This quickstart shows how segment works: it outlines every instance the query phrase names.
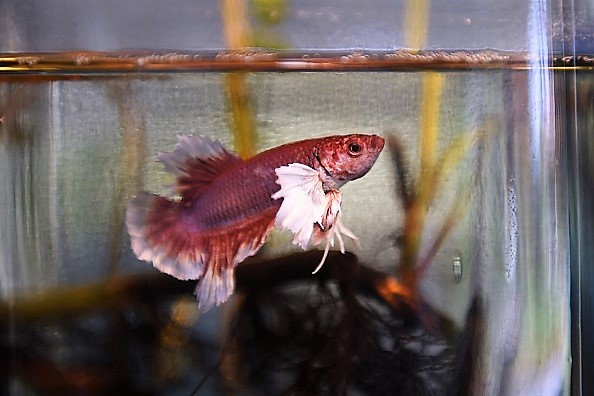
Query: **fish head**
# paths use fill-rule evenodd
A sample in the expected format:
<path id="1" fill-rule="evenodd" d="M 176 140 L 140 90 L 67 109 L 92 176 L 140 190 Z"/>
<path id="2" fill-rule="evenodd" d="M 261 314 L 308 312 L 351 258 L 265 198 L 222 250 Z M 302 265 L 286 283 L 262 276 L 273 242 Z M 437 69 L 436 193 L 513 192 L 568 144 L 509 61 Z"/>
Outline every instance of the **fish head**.
<path id="1" fill-rule="evenodd" d="M 383 148 L 385 143 L 385 139 L 377 135 L 351 134 L 353 135 L 335 136 L 324 139 L 318 148 L 317 157 L 321 166 L 320 172 L 325 186 L 331 189 L 338 188 L 348 182 L 359 178 L 365 175 L 371 168 L 377 159 Z"/>

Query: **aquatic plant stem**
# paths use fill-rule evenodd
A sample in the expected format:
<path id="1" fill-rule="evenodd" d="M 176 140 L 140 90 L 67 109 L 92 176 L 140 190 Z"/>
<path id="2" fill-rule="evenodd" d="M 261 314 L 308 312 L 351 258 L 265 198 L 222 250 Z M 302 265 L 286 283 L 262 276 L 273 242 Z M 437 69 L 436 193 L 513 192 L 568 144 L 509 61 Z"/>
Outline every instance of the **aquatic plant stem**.
<path id="1" fill-rule="evenodd" d="M 231 72 L 225 76 L 225 90 L 228 96 L 228 108 L 231 118 L 231 124 L 235 150 L 243 158 L 249 158 L 255 154 L 255 142 L 256 138 L 255 121 L 247 80 L 247 74 L 243 72 Z M 252 34 L 245 0 L 222 0 L 220 4 L 225 38 L 227 47 L 231 50 L 240 51 L 250 47 Z"/>
<path id="2" fill-rule="evenodd" d="M 399 278 L 415 292 L 418 279 L 415 269 L 427 208 L 430 203 L 432 183 L 434 179 L 435 157 L 439 124 L 440 103 L 442 87 L 442 76 L 436 73 L 425 73 L 421 93 L 420 120 L 420 162 L 421 168 L 420 179 L 405 203 L 405 214 L 404 235 L 401 246 L 402 252 L 399 264 L 397 268 Z M 425 43 L 428 25 L 430 4 L 429 0 L 407 0 L 405 4 L 404 19 L 403 23 L 405 36 L 405 43 L 412 52 L 418 52 Z"/>
<path id="3" fill-rule="evenodd" d="M 176 295 L 190 292 L 194 286 L 189 282 L 181 282 L 173 278 L 156 273 L 137 275 L 123 275 L 119 274 L 103 281 L 69 287 L 61 286 L 44 290 L 32 295 L 20 297 L 9 303 L 0 300 L 0 325 L 9 321 L 18 325 L 27 323 L 43 321 L 55 321 L 79 315 L 84 315 L 108 309 L 116 309 L 153 299 L 161 299 L 169 295 Z"/>
<path id="4" fill-rule="evenodd" d="M 248 15 L 246 0 L 220 0 L 221 14 L 223 24 L 225 41 L 228 48 L 234 50 L 242 49 L 248 47 L 251 36 L 251 30 Z"/>
<path id="5" fill-rule="evenodd" d="M 247 72 L 231 72 L 225 76 L 225 90 L 227 94 L 228 109 L 231 119 L 231 127 L 235 150 L 241 158 L 248 158 L 256 154 L 256 126 L 254 113 L 247 80 Z M 232 50 L 240 51 L 250 46 L 252 40 L 247 9 L 246 0 L 221 0 L 221 13 L 227 47 Z M 221 349 L 221 359 L 219 363 L 224 384 L 230 388 L 239 380 L 234 375 L 238 372 L 233 370 L 237 363 L 237 357 L 241 352 L 236 344 L 230 343 L 227 348 Z M 224 346 L 224 340 L 228 337 L 231 326 L 231 315 L 223 315 L 222 321 L 224 330 L 221 339 Z M 223 310 L 222 312 L 239 309 L 241 298 L 235 298 L 233 305 Z M 197 393 L 202 385 L 201 382 L 192 394 Z"/>
<path id="6" fill-rule="evenodd" d="M 228 97 L 228 103 L 232 124 L 232 129 L 235 151 L 239 154 L 241 158 L 248 158 L 254 155 L 256 151 L 255 143 L 256 139 L 255 118 L 248 86 L 246 79 L 247 74 L 242 72 L 232 72 L 225 76 L 225 86 Z"/>
<path id="7" fill-rule="evenodd" d="M 400 279 L 415 290 L 420 277 L 416 267 L 423 230 L 427 211 L 432 202 L 437 188 L 436 183 L 437 169 L 439 165 L 436 161 L 439 129 L 441 102 L 441 96 L 443 85 L 443 79 L 441 75 L 431 72 L 424 75 L 422 91 L 421 95 L 419 136 L 420 176 L 417 182 L 409 204 L 405 209 L 405 220 L 401 259 L 398 268 Z"/>
<path id="8" fill-rule="evenodd" d="M 404 22 L 405 42 L 408 48 L 415 52 L 419 51 L 425 42 L 426 39 L 429 15 L 430 4 L 429 0 L 407 0 L 405 5 Z"/>

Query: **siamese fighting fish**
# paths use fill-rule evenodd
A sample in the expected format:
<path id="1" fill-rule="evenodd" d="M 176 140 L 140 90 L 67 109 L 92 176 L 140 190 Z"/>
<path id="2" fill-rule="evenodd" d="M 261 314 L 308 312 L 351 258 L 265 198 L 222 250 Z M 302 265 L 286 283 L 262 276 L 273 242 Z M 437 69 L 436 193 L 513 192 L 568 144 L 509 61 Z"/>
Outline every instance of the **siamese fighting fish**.
<path id="1" fill-rule="evenodd" d="M 226 301 L 235 289 L 234 269 L 241 262 L 258 251 L 274 228 L 287 229 L 293 233 L 293 243 L 300 245 L 303 249 L 325 243 L 325 252 L 316 272 L 321 266 L 336 237 L 344 254 L 343 234 L 357 244 L 357 239 L 341 220 L 342 193 L 338 189 L 348 182 L 364 176 L 372 167 L 384 146 L 384 139 L 376 135 L 352 134 L 309 139 L 285 144 L 262 152 L 244 161 L 237 154 L 224 148 L 221 143 L 199 136 L 180 136 L 178 144 L 172 152 L 159 154 L 158 159 L 176 179 L 174 186 L 176 197 L 168 197 L 142 192 L 131 198 L 127 208 L 126 223 L 133 251 L 140 260 L 151 262 L 159 270 L 181 280 L 199 280 L 195 290 L 200 310 L 205 311 Z"/>

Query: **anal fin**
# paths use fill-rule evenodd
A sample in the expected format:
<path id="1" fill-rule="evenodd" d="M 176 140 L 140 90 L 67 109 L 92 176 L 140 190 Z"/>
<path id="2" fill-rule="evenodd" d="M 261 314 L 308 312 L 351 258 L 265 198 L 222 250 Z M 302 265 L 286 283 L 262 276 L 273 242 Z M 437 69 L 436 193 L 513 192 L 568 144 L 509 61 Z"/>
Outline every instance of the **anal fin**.
<path id="1" fill-rule="evenodd" d="M 205 311 L 226 301 L 235 289 L 234 268 L 248 257 L 257 253 L 274 227 L 276 208 L 273 207 L 259 215 L 248 218 L 224 230 L 209 231 L 202 236 L 204 241 L 206 254 L 205 267 L 205 272 L 196 286 L 195 294 L 199 302 L 200 310 Z"/>
<path id="2" fill-rule="evenodd" d="M 235 283 L 234 268 L 224 266 L 217 269 L 214 265 L 207 266 L 207 270 L 201 279 L 197 283 L 194 293 L 198 301 L 198 306 L 200 310 L 204 312 L 208 310 L 213 306 L 217 306 L 225 302 L 233 293 L 235 289 Z"/>

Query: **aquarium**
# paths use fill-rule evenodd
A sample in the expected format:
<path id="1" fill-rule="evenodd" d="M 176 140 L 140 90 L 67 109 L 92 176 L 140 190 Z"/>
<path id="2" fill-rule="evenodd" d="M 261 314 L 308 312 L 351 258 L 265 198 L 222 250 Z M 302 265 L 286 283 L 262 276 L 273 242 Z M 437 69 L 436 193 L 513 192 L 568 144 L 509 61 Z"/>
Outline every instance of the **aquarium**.
<path id="1" fill-rule="evenodd" d="M 79 3 L 6 2 L 0 5 L 0 104 L 0 386 L 3 394 L 20 395 L 121 393 L 179 395 L 203 394 L 520 395 L 581 395 L 593 388 L 587 373 L 591 363 L 591 301 L 587 291 L 591 276 L 592 198 L 590 188 L 594 80 L 591 35 L 592 10 L 585 3 L 551 4 L 545 1 L 472 3 L 460 0 L 445 5 L 429 2 L 360 2 L 256 0 L 165 4 L 152 0 L 140 9 L 131 2 Z M 299 247 L 288 230 L 274 229 L 260 250 L 235 267 L 236 290 L 227 301 L 209 310 L 201 311 L 194 295 L 197 280 L 180 280 L 161 272 L 135 255 L 126 221 L 133 199 L 142 191 L 173 197 L 175 178 L 157 158 L 175 149 L 181 135 L 198 135 L 214 139 L 246 160 L 265 150 L 299 140 L 352 133 L 382 135 L 386 144 L 369 173 L 342 186 L 341 219 L 358 238 L 358 244 L 346 239 L 344 254 L 334 245 L 321 269 L 312 275 L 323 254 L 323 247 Z"/>

